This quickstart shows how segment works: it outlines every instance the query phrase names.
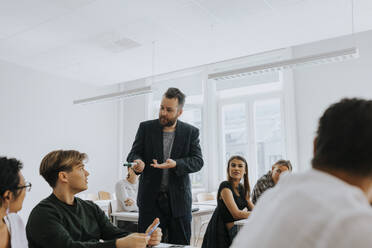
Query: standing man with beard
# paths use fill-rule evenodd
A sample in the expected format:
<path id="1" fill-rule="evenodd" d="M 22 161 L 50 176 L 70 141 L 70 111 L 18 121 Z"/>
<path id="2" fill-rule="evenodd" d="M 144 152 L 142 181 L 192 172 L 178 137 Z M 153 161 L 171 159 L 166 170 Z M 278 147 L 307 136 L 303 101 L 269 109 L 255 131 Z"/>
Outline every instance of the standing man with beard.
<path id="1" fill-rule="evenodd" d="M 191 188 L 189 174 L 200 170 L 203 166 L 203 162 L 201 150 L 199 142 L 199 130 L 192 126 L 177 119 L 182 113 L 185 100 L 185 96 L 178 88 L 169 88 L 163 96 L 159 112 L 159 119 L 142 122 L 139 127 L 131 150 L 127 158 L 128 161 L 137 163 L 132 167 L 136 173 L 141 175 L 139 182 L 139 188 L 137 202 L 139 209 L 139 231 L 144 231 L 152 222 L 155 216 L 160 218 L 160 224 L 163 234 L 163 242 L 186 245 L 190 244 L 191 230 L 191 207 L 192 201 Z"/>

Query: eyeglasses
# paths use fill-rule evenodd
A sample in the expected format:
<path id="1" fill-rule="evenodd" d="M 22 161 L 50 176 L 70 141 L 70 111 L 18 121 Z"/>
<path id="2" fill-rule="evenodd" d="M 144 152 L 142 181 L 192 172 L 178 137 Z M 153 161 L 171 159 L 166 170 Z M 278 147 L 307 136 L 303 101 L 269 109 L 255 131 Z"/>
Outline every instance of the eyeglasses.
<path id="1" fill-rule="evenodd" d="M 26 191 L 29 192 L 30 192 L 32 185 L 30 182 L 26 182 L 25 185 L 16 187 L 15 189 L 21 189 L 26 188 Z"/>

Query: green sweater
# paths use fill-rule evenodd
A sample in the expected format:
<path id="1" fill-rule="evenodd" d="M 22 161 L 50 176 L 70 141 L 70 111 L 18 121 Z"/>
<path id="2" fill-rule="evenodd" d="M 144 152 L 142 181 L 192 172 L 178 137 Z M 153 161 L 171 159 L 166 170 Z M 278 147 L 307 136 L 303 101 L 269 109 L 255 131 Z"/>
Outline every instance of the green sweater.
<path id="1" fill-rule="evenodd" d="M 69 205 L 61 201 L 52 193 L 50 196 L 40 202 L 32 211 L 29 217 L 26 229 L 27 238 L 29 243 L 29 248 L 81 248 L 85 247 L 90 248 L 96 247 L 105 248 L 114 248 L 116 239 L 127 235 L 128 233 L 112 225 L 106 215 L 97 205 L 90 201 L 85 201 L 75 197 L 74 205 Z M 98 240 L 104 240 L 102 243 Z"/>

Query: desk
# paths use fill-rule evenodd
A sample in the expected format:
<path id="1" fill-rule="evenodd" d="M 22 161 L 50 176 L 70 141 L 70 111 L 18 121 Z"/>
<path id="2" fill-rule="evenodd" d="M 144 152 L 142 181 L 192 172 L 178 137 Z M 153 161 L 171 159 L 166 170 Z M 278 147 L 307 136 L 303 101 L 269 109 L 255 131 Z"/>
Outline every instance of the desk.
<path id="1" fill-rule="evenodd" d="M 96 201 L 92 201 L 101 208 L 106 214 L 108 216 L 109 205 L 110 205 L 111 200 L 94 200 Z"/>
<path id="2" fill-rule="evenodd" d="M 238 226 L 237 227 L 237 230 L 240 231 L 243 226 L 247 223 L 248 219 L 244 219 L 236 221 L 235 220 L 234 225 Z"/>
<path id="3" fill-rule="evenodd" d="M 192 224 L 192 228 L 191 239 L 192 241 L 194 237 L 195 239 L 196 226 L 196 222 L 193 218 L 200 218 L 205 215 L 209 215 L 213 213 L 215 209 L 215 206 L 207 205 L 193 205 L 193 207 L 198 207 L 199 209 L 198 211 L 192 212 L 192 217 L 193 219 Z M 113 221 L 114 225 L 117 226 L 117 224 L 118 220 L 134 222 L 138 222 L 138 212 L 116 212 L 111 214 Z"/>
<path id="4" fill-rule="evenodd" d="M 217 200 L 209 200 L 207 201 L 193 202 L 193 205 L 196 206 L 203 205 L 212 206 L 216 207 L 217 205 Z"/>
<path id="5" fill-rule="evenodd" d="M 113 219 L 113 223 L 116 227 L 117 225 L 118 220 L 134 222 L 138 222 L 138 212 L 113 212 L 115 213 L 111 213 L 111 215 Z"/>
<path id="6" fill-rule="evenodd" d="M 196 247 L 189 246 L 175 245 L 163 243 L 161 243 L 157 246 L 153 246 L 156 248 L 170 248 L 174 247 L 175 248 L 175 247 L 190 248 L 194 248 Z"/>

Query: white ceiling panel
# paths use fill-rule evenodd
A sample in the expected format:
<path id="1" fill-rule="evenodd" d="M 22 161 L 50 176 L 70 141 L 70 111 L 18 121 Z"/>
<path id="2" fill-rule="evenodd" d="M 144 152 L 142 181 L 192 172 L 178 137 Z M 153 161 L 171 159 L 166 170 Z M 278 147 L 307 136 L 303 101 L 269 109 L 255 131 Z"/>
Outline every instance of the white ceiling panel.
<path id="1" fill-rule="evenodd" d="M 219 19 L 225 21 L 230 21 L 237 20 L 244 17 L 260 13 L 261 12 L 270 10 L 267 4 L 262 0 L 236 0 L 232 1 L 220 0 L 195 0 L 195 2 L 198 2 L 203 8 L 207 10 Z"/>
<path id="2" fill-rule="evenodd" d="M 57 7 L 66 9 L 67 10 L 75 10 L 84 7 L 88 5 L 96 2 L 96 0 L 45 0 L 48 1 L 50 5 L 53 5 Z"/>
<path id="3" fill-rule="evenodd" d="M 270 7 L 275 8 L 287 6 L 291 5 L 300 4 L 304 2 L 307 2 L 311 0 L 264 0 Z M 316 1 L 318 0 L 314 0 Z"/>
<path id="4" fill-rule="evenodd" d="M 35 0 L 31 1 L 27 0 L 0 0 L 0 40 L 8 39 L 14 37 L 18 34 L 26 31 L 31 30 L 38 26 L 51 20 L 57 16 L 62 15 L 66 13 L 66 9 L 60 8 L 52 4 L 51 5 L 51 1 L 45 0 Z"/>
<path id="5" fill-rule="evenodd" d="M 93 84 L 111 84 L 151 76 L 152 70 L 157 74 L 271 50 L 344 35 L 351 33 L 351 0 L 172 0 L 0 0 L 0 59 L 49 73 Z M 372 30 L 372 0 L 359 0 L 355 2 L 354 18 L 356 31 Z M 152 68 L 153 41 L 155 41 L 155 68 Z"/>
<path id="6" fill-rule="evenodd" d="M 167 13 L 162 14 L 162 16 L 157 16 L 155 20 L 160 24 L 164 26 L 168 26 L 168 28 L 181 37 L 190 41 L 191 43 L 198 36 L 197 40 L 201 39 L 208 34 L 214 24 L 217 24 L 219 21 L 212 15 L 207 11 L 199 6 L 195 4 L 191 4 L 183 7 L 174 12 L 175 11 L 170 11 Z"/>

